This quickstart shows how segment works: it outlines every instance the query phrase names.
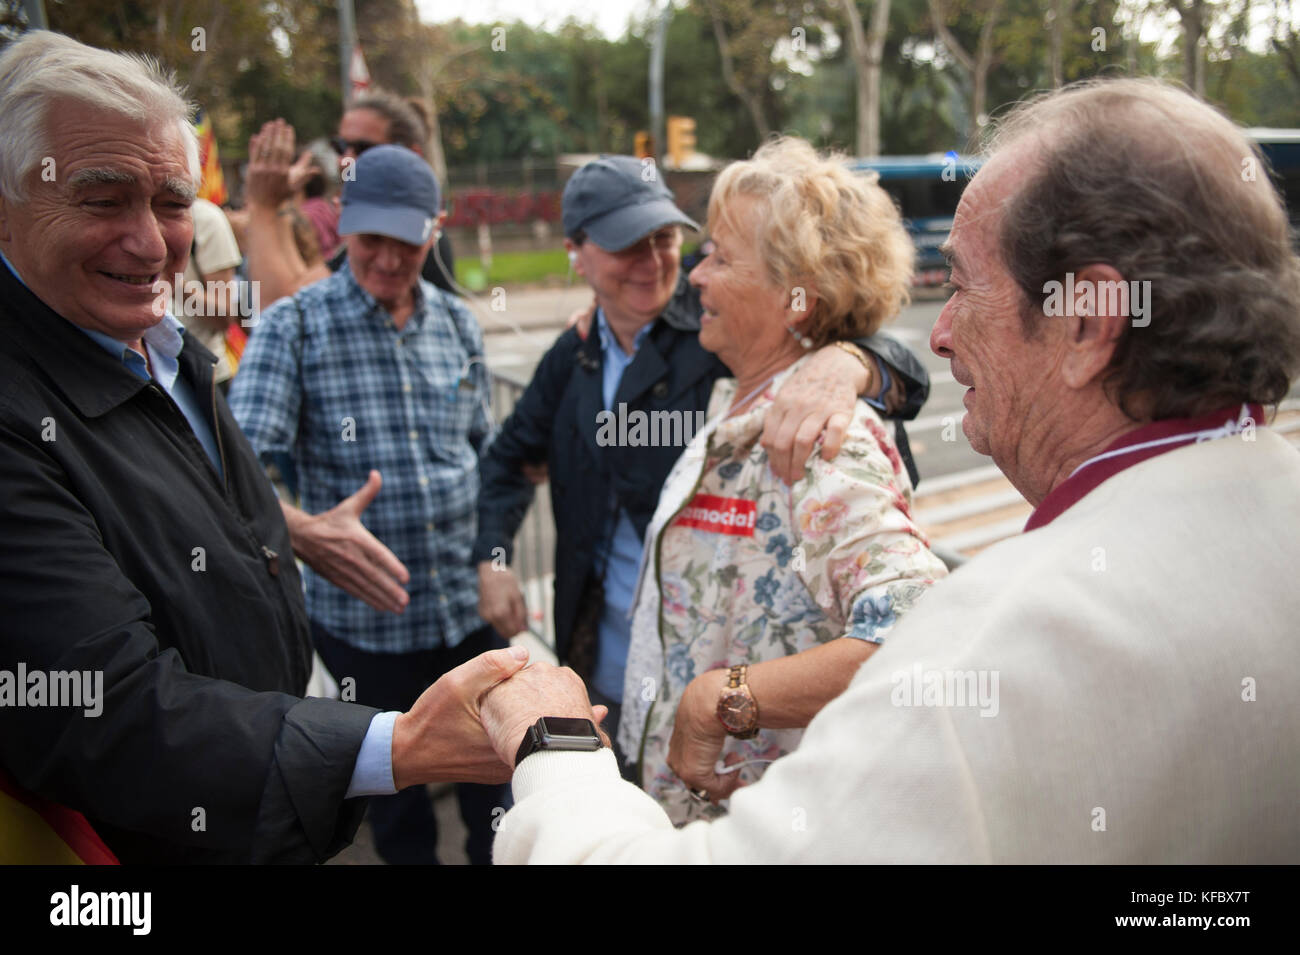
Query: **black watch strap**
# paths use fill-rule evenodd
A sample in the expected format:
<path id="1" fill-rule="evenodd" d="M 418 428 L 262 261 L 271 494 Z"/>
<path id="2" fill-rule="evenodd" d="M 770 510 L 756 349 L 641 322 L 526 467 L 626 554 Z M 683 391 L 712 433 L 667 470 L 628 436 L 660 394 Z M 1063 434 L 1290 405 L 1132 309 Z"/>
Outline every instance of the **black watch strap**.
<path id="1" fill-rule="evenodd" d="M 515 767 L 527 756 L 542 750 L 565 751 L 594 751 L 600 749 L 604 744 L 596 729 L 595 724 L 590 719 L 550 717 L 542 717 L 528 729 L 516 754 Z"/>

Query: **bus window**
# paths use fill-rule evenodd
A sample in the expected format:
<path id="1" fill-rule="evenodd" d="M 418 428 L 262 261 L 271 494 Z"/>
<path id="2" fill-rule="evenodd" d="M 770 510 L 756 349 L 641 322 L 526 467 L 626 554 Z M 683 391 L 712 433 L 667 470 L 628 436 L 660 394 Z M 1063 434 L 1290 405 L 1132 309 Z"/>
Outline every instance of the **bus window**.
<path id="1" fill-rule="evenodd" d="M 917 252 L 915 284 L 919 286 L 940 285 L 947 281 L 947 265 L 938 249 L 946 242 L 962 191 L 982 162 L 975 158 L 936 154 L 922 157 L 884 157 L 868 160 L 855 160 L 849 166 L 856 172 L 876 172 L 880 184 L 892 197 L 900 210 Z"/>
<path id="2" fill-rule="evenodd" d="M 1247 136 L 1258 145 L 1269 166 L 1272 179 L 1283 196 L 1291 225 L 1293 243 L 1300 251 L 1300 129 L 1253 128 L 1246 130 Z"/>

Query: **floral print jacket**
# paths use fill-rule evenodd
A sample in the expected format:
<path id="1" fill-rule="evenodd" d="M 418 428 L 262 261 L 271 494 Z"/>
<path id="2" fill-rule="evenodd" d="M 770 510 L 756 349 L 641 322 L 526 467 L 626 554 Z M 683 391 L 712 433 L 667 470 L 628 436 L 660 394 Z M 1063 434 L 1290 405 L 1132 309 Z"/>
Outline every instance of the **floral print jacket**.
<path id="1" fill-rule="evenodd" d="M 640 756 L 642 786 L 663 805 L 676 825 L 718 814 L 720 809 L 693 801 L 666 761 L 677 704 L 688 683 L 706 670 L 788 656 L 844 636 L 881 643 L 899 618 L 946 570 L 910 516 L 911 485 L 896 448 L 875 412 L 860 401 L 839 455 L 829 463 L 814 453 L 803 478 L 790 488 L 773 475 L 759 439 L 775 394 L 801 362 L 779 374 L 749 408 L 735 418 L 725 418 L 736 388 L 735 379 L 719 379 L 711 396 L 708 425 L 691 441 L 666 482 L 650 527 L 633 620 L 619 740 L 628 757 Z M 803 730 L 761 730 L 753 740 L 727 739 L 722 756 L 735 752 L 744 760 L 770 761 L 795 749 Z M 746 780 L 756 779 L 766 762 L 742 769 Z"/>

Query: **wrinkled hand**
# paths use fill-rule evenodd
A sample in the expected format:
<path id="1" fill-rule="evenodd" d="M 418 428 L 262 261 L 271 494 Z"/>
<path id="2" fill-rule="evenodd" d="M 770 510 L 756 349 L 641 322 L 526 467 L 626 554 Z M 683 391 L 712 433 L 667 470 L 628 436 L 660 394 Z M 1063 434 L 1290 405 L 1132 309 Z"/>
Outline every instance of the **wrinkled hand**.
<path id="1" fill-rule="evenodd" d="M 576 311 L 570 315 L 566 322 L 565 329 L 575 328 L 580 338 L 585 341 L 590 333 L 598 306 L 598 301 L 594 297 L 591 304 L 583 309 Z"/>
<path id="2" fill-rule="evenodd" d="M 519 584 L 509 567 L 494 568 L 493 562 L 486 561 L 478 563 L 479 594 L 478 614 L 502 636 L 509 638 L 527 629 L 527 607 Z"/>
<path id="3" fill-rule="evenodd" d="M 608 713 L 605 706 L 592 706 L 581 678 L 571 669 L 538 662 L 491 689 L 481 701 L 482 724 L 498 756 L 513 767 L 515 757 L 528 728 L 542 717 L 566 717 L 591 719 L 598 727 Z M 601 731 L 605 744 L 610 745 L 608 737 Z"/>
<path id="4" fill-rule="evenodd" d="M 290 174 L 295 153 L 295 135 L 293 127 L 280 118 L 264 125 L 259 133 L 252 136 L 249 143 L 249 159 L 245 181 L 245 199 L 250 206 L 277 208 L 292 197 L 293 191 Z"/>
<path id="5" fill-rule="evenodd" d="M 380 491 L 382 480 L 379 472 L 372 469 L 365 484 L 355 493 L 330 510 L 308 517 L 292 530 L 294 549 L 314 570 L 335 585 L 380 611 L 401 613 L 410 600 L 403 587 L 411 579 L 408 570 L 385 545 L 367 530 L 359 518 Z"/>
<path id="6" fill-rule="evenodd" d="M 871 382 L 865 369 L 853 356 L 833 345 L 821 349 L 783 385 L 766 417 L 761 443 L 768 454 L 769 464 L 777 477 L 790 485 L 803 478 L 805 464 L 820 436 L 823 440 L 821 453 L 823 460 L 830 461 L 838 454 L 854 414 L 858 395 L 866 393 Z"/>
<path id="7" fill-rule="evenodd" d="M 716 802 L 729 797 L 741 784 L 738 772 L 719 776 L 714 769 L 727 739 L 726 731 L 716 714 L 718 699 L 727 681 L 727 670 L 710 670 L 692 680 L 684 692 L 674 720 L 674 726 L 667 759 L 669 767 L 691 789 L 701 789 L 707 792 L 711 801 Z M 729 762 L 739 761 L 733 754 Z"/>
<path id="8" fill-rule="evenodd" d="M 526 664 L 528 653 L 523 646 L 486 652 L 443 675 L 421 695 L 409 712 L 398 717 L 394 726 L 392 746 L 393 778 L 399 790 L 411 785 L 450 781 L 489 783 L 501 783 L 509 780 L 513 770 L 513 758 L 504 762 L 498 755 L 483 725 L 480 713 L 480 701 L 485 694 L 501 681 L 509 679 Z"/>

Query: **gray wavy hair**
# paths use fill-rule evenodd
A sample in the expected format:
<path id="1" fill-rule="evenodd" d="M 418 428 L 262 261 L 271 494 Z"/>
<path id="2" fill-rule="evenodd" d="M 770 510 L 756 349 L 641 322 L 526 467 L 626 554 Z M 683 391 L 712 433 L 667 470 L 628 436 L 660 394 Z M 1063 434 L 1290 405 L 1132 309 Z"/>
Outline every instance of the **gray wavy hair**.
<path id="1" fill-rule="evenodd" d="M 90 47 L 60 34 L 36 30 L 15 41 L 0 54 L 0 156 L 0 194 L 19 202 L 28 198 L 23 179 L 50 152 L 46 122 L 50 106 L 59 101 L 76 101 L 149 126 L 175 124 L 181 131 L 188 165 L 196 188 L 200 179 L 198 140 L 191 121 L 193 110 L 173 74 L 163 69 L 153 58 L 138 54 L 112 52 Z"/>
<path id="2" fill-rule="evenodd" d="M 1194 416 L 1244 401 L 1277 404 L 1300 369 L 1300 263 L 1292 249 L 1286 211 L 1259 152 L 1230 120 L 1183 90 L 1155 80 L 1121 79 L 1082 82 L 1019 105 L 997 124 L 989 146 L 995 152 L 1015 143 L 1026 147 L 1025 183 L 1005 205 L 1000 242 L 1003 260 L 1022 291 L 1022 325 L 1031 338 L 1044 318 L 1045 285 L 1091 264 L 1111 264 L 1126 281 L 1150 281 L 1149 325 L 1125 329 L 1108 369 L 1107 391 L 1129 417 L 1154 419 Z"/>

